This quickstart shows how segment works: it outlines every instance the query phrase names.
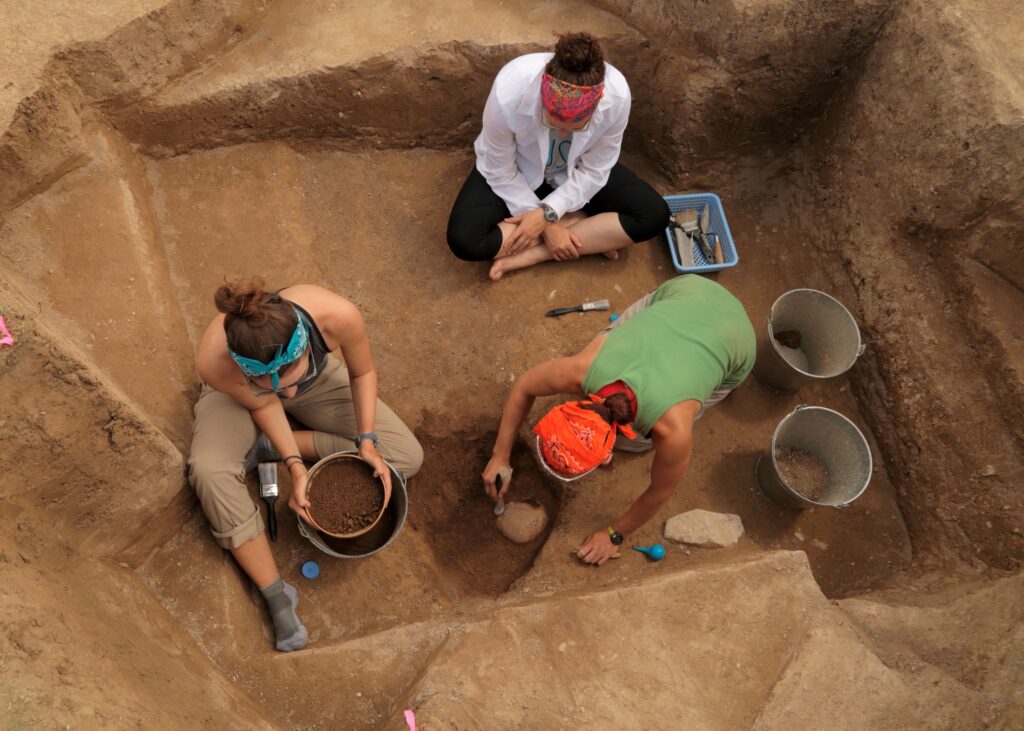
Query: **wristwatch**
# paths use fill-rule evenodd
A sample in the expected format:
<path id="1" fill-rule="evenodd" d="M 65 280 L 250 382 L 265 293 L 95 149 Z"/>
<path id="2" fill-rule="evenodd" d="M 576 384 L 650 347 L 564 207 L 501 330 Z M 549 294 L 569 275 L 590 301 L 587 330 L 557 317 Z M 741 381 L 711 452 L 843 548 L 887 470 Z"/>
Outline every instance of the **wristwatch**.
<path id="1" fill-rule="evenodd" d="M 361 442 L 366 439 L 370 439 L 374 445 L 375 449 L 379 447 L 379 442 L 378 435 L 373 432 L 359 434 L 354 441 L 356 447 L 358 448 Z"/>
<path id="2" fill-rule="evenodd" d="M 547 204 L 542 202 L 541 207 L 543 211 L 545 220 L 549 223 L 554 223 L 558 221 L 558 216 L 554 209 Z"/>
<path id="3" fill-rule="evenodd" d="M 624 540 L 624 536 L 613 528 L 612 526 L 608 526 L 608 533 L 612 544 L 617 546 L 622 544 Z"/>

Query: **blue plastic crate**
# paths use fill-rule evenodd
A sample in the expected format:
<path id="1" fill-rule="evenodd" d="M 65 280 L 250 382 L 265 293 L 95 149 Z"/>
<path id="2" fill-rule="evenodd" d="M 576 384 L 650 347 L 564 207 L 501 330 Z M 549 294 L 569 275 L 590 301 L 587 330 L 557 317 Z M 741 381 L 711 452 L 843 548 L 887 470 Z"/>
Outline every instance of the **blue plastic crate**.
<path id="1" fill-rule="evenodd" d="M 678 273 L 701 273 L 712 272 L 735 266 L 740 260 L 719 197 L 713 193 L 693 194 L 664 196 L 672 215 L 691 208 L 701 212 L 706 204 L 710 206 L 709 232 L 717 235 L 722 247 L 724 262 L 720 264 L 707 260 L 697 244 L 693 244 L 693 254 L 694 266 L 683 266 L 671 227 L 666 229 L 667 240 L 674 267 Z"/>

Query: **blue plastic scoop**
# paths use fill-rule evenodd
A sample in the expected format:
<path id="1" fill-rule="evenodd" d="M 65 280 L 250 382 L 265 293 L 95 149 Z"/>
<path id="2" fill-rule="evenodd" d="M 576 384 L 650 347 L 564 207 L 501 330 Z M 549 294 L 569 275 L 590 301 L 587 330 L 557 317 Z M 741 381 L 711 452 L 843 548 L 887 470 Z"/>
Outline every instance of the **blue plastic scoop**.
<path id="1" fill-rule="evenodd" d="M 664 546 L 660 544 L 654 544 L 648 547 L 640 546 L 634 546 L 633 550 L 641 552 L 645 554 L 654 561 L 658 561 L 665 557 L 666 553 Z"/>

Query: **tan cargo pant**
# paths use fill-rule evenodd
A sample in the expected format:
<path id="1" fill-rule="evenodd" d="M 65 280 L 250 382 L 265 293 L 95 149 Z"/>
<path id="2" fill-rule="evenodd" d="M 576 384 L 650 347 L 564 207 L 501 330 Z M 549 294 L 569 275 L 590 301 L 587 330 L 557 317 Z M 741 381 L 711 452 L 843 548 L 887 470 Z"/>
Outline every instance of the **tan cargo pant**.
<path id="1" fill-rule="evenodd" d="M 244 480 L 244 460 L 259 434 L 249 412 L 229 396 L 204 385 L 194 410 L 193 436 L 189 461 L 189 480 L 211 525 L 213 535 L 223 548 L 235 548 L 258 536 L 265 529 L 261 512 L 249 496 Z M 282 400 L 285 412 L 306 427 L 312 430 L 316 452 L 320 457 L 355 448 L 353 440 L 358 434 L 348 372 L 338 360 L 331 356 L 323 373 L 308 390 L 295 398 Z M 407 477 L 414 475 L 422 466 L 423 450 L 412 432 L 385 403 L 377 401 L 375 429 L 380 441 L 379 450 L 382 456 Z"/>

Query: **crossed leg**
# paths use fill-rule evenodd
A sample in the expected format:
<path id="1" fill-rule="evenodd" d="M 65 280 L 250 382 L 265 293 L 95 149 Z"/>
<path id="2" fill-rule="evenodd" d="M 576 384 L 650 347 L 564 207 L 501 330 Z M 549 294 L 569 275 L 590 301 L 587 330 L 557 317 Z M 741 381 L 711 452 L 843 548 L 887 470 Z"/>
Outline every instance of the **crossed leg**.
<path id="1" fill-rule="evenodd" d="M 618 213 L 612 212 L 601 213 L 588 217 L 580 211 L 565 215 L 560 223 L 578 236 L 581 242 L 580 255 L 602 254 L 612 259 L 617 259 L 621 248 L 633 243 L 622 227 Z M 553 259 L 551 252 L 542 241 L 535 246 L 517 254 L 496 259 L 490 270 L 490 278 L 496 281 L 508 272 L 524 268 Z M 515 228 L 512 224 L 500 223 L 504 241 Z"/>

